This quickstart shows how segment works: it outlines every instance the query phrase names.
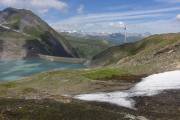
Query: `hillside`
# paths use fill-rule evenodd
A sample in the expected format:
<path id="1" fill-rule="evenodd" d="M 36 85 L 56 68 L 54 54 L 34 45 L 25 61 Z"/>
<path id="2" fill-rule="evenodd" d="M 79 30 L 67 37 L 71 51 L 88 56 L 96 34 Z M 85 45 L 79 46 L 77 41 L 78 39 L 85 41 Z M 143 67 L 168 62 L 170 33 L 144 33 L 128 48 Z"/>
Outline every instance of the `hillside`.
<path id="1" fill-rule="evenodd" d="M 175 69 L 180 67 L 180 33 L 173 33 L 171 34 L 153 35 L 142 40 L 134 43 L 130 43 L 114 47 L 112 47 L 93 57 L 91 65 L 94 66 L 100 66 L 113 65 L 118 66 L 122 68 L 124 67 L 129 68 L 135 67 L 136 69 L 139 68 L 144 68 L 144 71 L 148 71 L 148 72 L 166 70 Z"/>
<path id="2" fill-rule="evenodd" d="M 78 57 L 78 55 L 68 42 L 67 40 L 54 30 L 45 22 L 40 18 L 30 11 L 29 10 L 10 8 L 8 8 L 0 12 L 0 16 L 1 34 L 0 39 L 1 37 L 1 47 L 0 45 L 1 51 L 1 59 L 10 59 L 19 58 L 34 57 L 38 55 L 36 54 L 42 54 L 55 56 L 68 57 Z"/>
<path id="3" fill-rule="evenodd" d="M 106 49 L 112 46 L 114 45 L 110 42 L 109 41 L 95 38 L 90 38 L 87 36 L 75 36 L 71 34 L 67 33 L 61 33 L 68 41 L 72 47 L 76 50 L 80 57 L 85 58 L 91 59 L 94 56 Z"/>
<path id="4" fill-rule="evenodd" d="M 112 44 L 120 45 L 124 43 L 124 39 L 125 37 L 123 33 L 112 33 L 107 35 L 101 36 L 99 36 L 100 38 L 108 41 L 114 43 Z M 144 38 L 145 36 L 142 34 L 131 33 L 127 33 L 128 37 L 127 35 L 127 40 L 129 43 L 132 42 L 138 41 Z"/>

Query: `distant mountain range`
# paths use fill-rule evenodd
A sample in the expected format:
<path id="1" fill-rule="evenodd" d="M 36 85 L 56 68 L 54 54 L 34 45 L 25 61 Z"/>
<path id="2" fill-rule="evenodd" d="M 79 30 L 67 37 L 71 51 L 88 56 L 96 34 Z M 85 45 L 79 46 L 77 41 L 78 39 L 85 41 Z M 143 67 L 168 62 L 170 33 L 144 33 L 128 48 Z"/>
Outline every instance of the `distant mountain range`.
<path id="1" fill-rule="evenodd" d="M 67 32 L 63 32 L 61 33 L 65 33 L 65 34 L 73 37 L 77 37 L 85 39 L 89 39 L 98 40 L 96 39 L 100 40 L 104 40 L 108 41 L 113 44 L 117 45 L 118 44 L 123 44 L 125 39 L 125 35 L 122 33 L 100 33 L 92 32 L 94 33 L 79 32 L 73 31 L 69 31 Z M 147 33 L 149 32 L 143 34 L 133 33 L 127 33 L 127 42 L 134 42 L 142 39 L 151 35 L 151 33 Z"/>

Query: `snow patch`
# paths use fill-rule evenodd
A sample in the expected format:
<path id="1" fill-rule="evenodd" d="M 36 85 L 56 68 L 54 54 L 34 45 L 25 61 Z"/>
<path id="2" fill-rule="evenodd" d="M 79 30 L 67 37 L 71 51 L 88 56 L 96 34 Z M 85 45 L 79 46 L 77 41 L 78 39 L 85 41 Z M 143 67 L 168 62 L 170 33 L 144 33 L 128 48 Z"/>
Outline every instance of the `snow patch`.
<path id="1" fill-rule="evenodd" d="M 128 98 L 129 97 L 129 93 L 127 92 L 113 92 L 109 93 L 100 93 L 88 94 L 84 94 L 75 96 L 76 100 L 77 99 L 88 101 L 95 101 L 102 102 L 106 102 L 114 104 L 125 107 L 132 108 L 133 104 L 134 106 L 134 102 L 133 100 Z"/>
<path id="2" fill-rule="evenodd" d="M 157 94 L 162 91 L 165 90 L 176 89 L 180 89 L 180 72 L 179 70 L 177 71 L 173 71 L 157 74 L 152 75 L 148 77 L 142 79 L 142 82 L 138 83 L 135 87 L 131 89 L 131 91 L 135 91 L 135 93 L 138 97 L 139 94 L 139 96 L 144 95 L 151 96 Z"/>
<path id="3" fill-rule="evenodd" d="M 0 26 L 8 30 L 12 30 L 13 32 L 20 33 L 27 36 L 31 36 L 27 34 L 18 30 L 12 29 L 9 27 L 5 26 L 1 24 L 0 25 Z"/>
<path id="4" fill-rule="evenodd" d="M 110 103 L 115 104 L 120 106 L 129 108 L 134 109 L 135 109 L 134 106 L 135 102 L 132 98 L 132 97 L 139 96 L 152 96 L 158 94 L 164 90 L 180 89 L 180 70 L 176 70 L 178 71 L 173 71 L 156 74 L 152 75 L 142 79 L 142 81 L 138 83 L 132 88 L 128 90 L 124 91 L 120 91 L 107 93 L 102 92 L 102 93 L 84 94 L 75 96 L 74 98 L 77 99 L 88 101 L 109 102 L 107 103 Z"/>

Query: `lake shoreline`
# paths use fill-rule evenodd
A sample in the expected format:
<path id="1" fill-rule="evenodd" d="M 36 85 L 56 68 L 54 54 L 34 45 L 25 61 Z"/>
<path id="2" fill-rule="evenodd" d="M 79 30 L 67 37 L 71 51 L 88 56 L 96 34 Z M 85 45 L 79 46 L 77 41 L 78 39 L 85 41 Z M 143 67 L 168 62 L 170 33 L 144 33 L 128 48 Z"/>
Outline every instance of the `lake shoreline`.
<path id="1" fill-rule="evenodd" d="M 29 76 L 31 76 L 35 74 L 44 72 L 56 70 L 73 69 L 84 68 L 85 66 L 81 64 L 76 63 L 72 63 L 52 61 L 45 60 L 36 58 L 37 59 L 32 59 L 18 60 L 0 61 L 0 80 L 6 81 L 7 80 L 11 81 L 21 79 L 23 79 Z"/>

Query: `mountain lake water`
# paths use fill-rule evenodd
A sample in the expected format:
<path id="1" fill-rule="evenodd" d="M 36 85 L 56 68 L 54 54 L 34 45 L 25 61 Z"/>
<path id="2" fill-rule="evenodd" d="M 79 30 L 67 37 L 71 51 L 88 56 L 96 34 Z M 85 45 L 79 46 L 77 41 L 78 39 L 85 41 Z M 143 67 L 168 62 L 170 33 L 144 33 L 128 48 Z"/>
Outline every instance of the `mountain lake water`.
<path id="1" fill-rule="evenodd" d="M 81 64 L 75 64 L 59 62 L 50 61 L 39 59 L 29 59 L 27 60 L 22 60 L 4 61 L 0 61 L 0 81 L 8 81 L 21 79 L 25 77 L 27 77 L 31 75 L 43 72 L 54 70 L 72 69 L 75 69 L 84 68 L 85 66 Z"/>

